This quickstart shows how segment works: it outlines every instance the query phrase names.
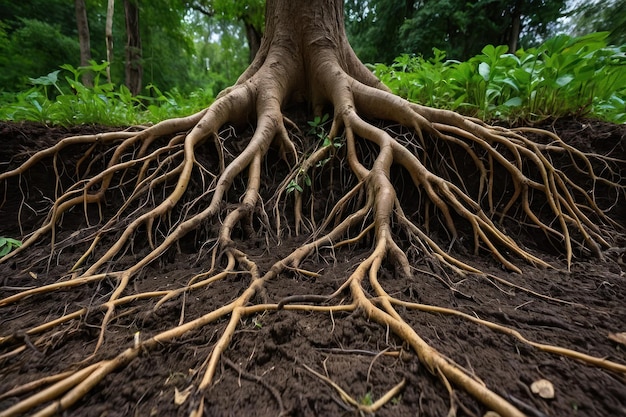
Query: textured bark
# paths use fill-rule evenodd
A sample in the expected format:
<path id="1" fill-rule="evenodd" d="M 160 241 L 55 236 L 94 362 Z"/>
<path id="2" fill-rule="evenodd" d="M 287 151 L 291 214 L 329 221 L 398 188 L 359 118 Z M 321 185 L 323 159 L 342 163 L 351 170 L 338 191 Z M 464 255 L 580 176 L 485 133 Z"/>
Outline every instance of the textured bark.
<path id="1" fill-rule="evenodd" d="M 90 38 L 87 14 L 84 0 L 75 0 L 75 9 L 80 49 L 80 66 L 88 66 L 91 59 L 90 42 Z M 89 73 L 84 73 L 82 76 L 82 83 L 86 86 L 90 87 L 93 86 L 93 74 Z"/>
<path id="2" fill-rule="evenodd" d="M 105 28 L 105 36 L 106 50 L 107 62 L 110 64 L 113 59 L 113 35 L 112 31 L 113 27 L 114 1 L 115 0 L 108 0 L 107 6 L 107 10 Z M 110 65 L 107 67 L 107 76 L 108 82 L 111 82 Z"/>
<path id="3" fill-rule="evenodd" d="M 344 27 L 344 6 L 342 0 L 315 0 L 309 1 L 269 0 L 266 6 L 266 31 L 260 49 L 251 65 L 239 79 L 238 84 L 242 83 L 256 73 L 263 66 L 269 69 L 278 69 L 271 78 L 280 77 L 280 82 L 290 94 L 291 99 L 308 101 L 318 113 L 324 105 L 332 101 L 331 97 L 337 93 L 337 78 L 342 72 L 367 85 L 387 90 L 384 85 L 359 61 L 348 42 Z"/>

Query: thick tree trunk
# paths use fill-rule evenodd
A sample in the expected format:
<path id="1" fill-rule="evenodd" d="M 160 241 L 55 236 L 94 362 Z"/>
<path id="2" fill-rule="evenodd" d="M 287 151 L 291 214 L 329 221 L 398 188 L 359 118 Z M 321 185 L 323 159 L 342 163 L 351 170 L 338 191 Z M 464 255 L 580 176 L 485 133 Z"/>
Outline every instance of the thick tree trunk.
<path id="1" fill-rule="evenodd" d="M 387 89 L 358 59 L 348 42 L 344 26 L 344 0 L 312 0 L 306 1 L 268 0 L 266 4 L 266 31 L 255 59 L 239 79 L 238 85 L 254 75 L 263 67 L 274 74 L 270 80 L 275 85 L 277 75 L 281 78 L 280 85 L 284 87 L 283 92 L 290 92 L 291 98 L 298 100 L 304 99 L 311 103 L 316 112 L 320 112 L 336 93 L 338 71 L 342 71 L 365 84 L 383 89 Z"/>
<path id="2" fill-rule="evenodd" d="M 84 0 L 75 0 L 75 9 L 80 49 L 80 66 L 88 66 L 91 59 L 90 44 L 90 38 L 87 14 Z M 86 86 L 90 87 L 93 86 L 93 74 L 87 72 L 82 75 L 82 83 Z"/>
<path id="3" fill-rule="evenodd" d="M 140 94 L 142 87 L 142 78 L 143 72 L 142 61 L 142 49 L 140 33 L 138 0 L 124 0 L 125 17 L 127 37 L 126 49 L 125 76 L 127 86 L 133 95 Z"/>

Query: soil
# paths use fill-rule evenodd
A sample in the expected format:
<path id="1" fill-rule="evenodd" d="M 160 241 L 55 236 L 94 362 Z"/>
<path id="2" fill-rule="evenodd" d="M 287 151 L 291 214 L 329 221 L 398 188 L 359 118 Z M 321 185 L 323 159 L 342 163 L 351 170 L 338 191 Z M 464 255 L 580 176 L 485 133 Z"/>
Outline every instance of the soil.
<path id="1" fill-rule="evenodd" d="M 483 415 L 489 410 L 461 390 L 455 388 L 452 396 L 440 378 L 429 373 L 410 351 L 398 356 L 384 354 L 404 347 L 389 330 L 367 320 L 360 312 L 332 314 L 281 310 L 259 314 L 242 320 L 220 364 L 215 382 L 205 394 L 205 415 L 212 416 L 344 416 L 360 415 L 326 382 L 309 371 L 307 367 L 327 376 L 357 401 L 364 403 L 377 400 L 401 380 L 407 381 L 402 391 L 375 414 L 381 416 L 445 416 L 453 406 L 458 406 L 457 415 Z M 626 332 L 626 236 L 622 231 L 602 260 L 585 256 L 576 259 L 567 273 L 561 254 L 543 251 L 542 257 L 558 268 L 544 270 L 521 264 L 523 274 L 505 272 L 491 256 L 463 254 L 466 261 L 521 288 L 515 288 L 486 277 L 436 277 L 426 272 L 429 266 L 417 264 L 414 279 L 399 278 L 388 266 L 381 271 L 381 281 L 388 293 L 404 300 L 450 308 L 518 330 L 527 340 L 555 345 L 626 364 L 626 344 L 608 336 Z M 153 313 L 153 302 L 131 304 L 109 327 L 103 347 L 92 357 L 103 314 L 95 309 L 88 316 L 57 327 L 38 343 L 24 331 L 69 311 L 99 303 L 111 292 L 113 283 L 106 281 L 31 297 L 0 308 L 0 336 L 14 335 L 14 342 L 0 344 L 0 412 L 27 395 L 1 396 L 16 386 L 100 359 L 113 357 L 132 343 L 137 332 L 143 338 L 229 302 L 238 296 L 246 278 L 235 276 L 165 304 Z M 626 416 L 626 376 L 531 347 L 519 340 L 459 317 L 409 310 L 399 311 L 423 339 L 531 416 Z M 223 319 L 140 356 L 105 379 L 61 416 L 155 416 L 188 415 L 193 399 L 177 406 L 175 399 L 202 376 L 203 364 L 228 321 Z M 367 244 L 338 250 L 332 258 L 311 258 L 302 268 L 319 272 L 319 276 L 283 275 L 268 284 L 266 295 L 271 303 L 296 294 L 332 294 L 370 249 Z M 51 160 L 34 168 L 22 182 L 9 184 L 4 205 L 0 211 L 0 236 L 21 236 L 16 217 L 20 216 L 24 233 L 40 223 L 44 207 L 54 193 L 54 166 Z M 105 128 L 94 126 L 63 128 L 25 123 L 0 123 L 0 172 L 15 166 L 27 153 L 53 145 L 64 136 L 97 133 Z M 80 250 L 70 248 L 47 260 L 45 243 L 32 249 L 31 258 L 39 256 L 44 260 L 31 269 L 20 260 L 0 264 L 0 300 L 23 288 L 51 283 L 66 275 Z M 542 126 L 555 131 L 567 142 L 584 150 L 626 159 L 626 127 L 587 120 L 562 119 Z M 206 269 L 211 260 L 183 247 L 181 251 L 147 267 L 132 284 L 137 291 L 155 291 L 186 284 L 190 277 Z M 240 242 L 263 269 L 300 245 L 304 239 L 287 235 L 278 243 L 259 238 Z M 625 201 L 599 186 L 598 193 L 605 192 L 604 201 L 614 200 L 612 217 L 626 225 Z M 68 237 L 84 223 L 84 216 L 68 214 L 59 230 L 60 239 Z M 553 399 L 544 399 L 530 391 L 532 382 L 542 379 L 552 382 L 556 393 Z M 22 199 L 19 185 L 33 208 L 20 210 Z M 521 234 L 522 244 L 533 247 L 532 234 Z M 130 252 L 117 262 L 131 264 L 137 256 Z M 626 167 L 621 164 L 621 184 L 626 186 Z M 18 355 L 9 354 L 22 345 L 26 349 Z M 522 287 L 549 297 L 534 296 Z"/>

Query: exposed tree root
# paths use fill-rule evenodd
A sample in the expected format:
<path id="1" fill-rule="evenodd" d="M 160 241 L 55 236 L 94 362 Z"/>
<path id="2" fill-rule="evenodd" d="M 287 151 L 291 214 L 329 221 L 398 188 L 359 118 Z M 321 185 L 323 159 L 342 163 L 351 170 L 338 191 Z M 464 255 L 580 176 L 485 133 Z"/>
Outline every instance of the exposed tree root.
<path id="1" fill-rule="evenodd" d="M 2 361 L 21 354 L 29 343 L 37 350 L 62 323 L 78 323 L 94 310 L 104 312 L 94 354 L 106 341 L 108 327 L 128 304 L 153 303 L 155 311 L 168 302 L 184 303 L 184 296 L 238 274 L 249 282 L 238 297 L 197 317 L 181 316 L 178 325 L 145 338 L 140 334 L 131 347 L 121 348 L 117 356 L 97 361 L 94 355 L 74 369 L 33 381 L 1 394 L 0 398 L 18 397 L 22 400 L 0 414 L 11 417 L 37 408 L 37 416 L 54 415 L 71 407 L 111 373 L 150 351 L 220 319 L 228 322 L 198 375 L 191 394 L 192 415 L 202 415 L 206 390 L 213 383 L 219 363 L 243 317 L 266 311 L 290 310 L 330 312 L 358 310 L 392 331 L 415 351 L 421 362 L 447 385 L 462 388 L 501 416 L 523 416 L 517 407 L 427 344 L 404 319 L 396 307 L 453 315 L 505 334 L 542 351 L 562 355 L 619 373 L 626 373 L 626 366 L 564 348 L 526 340 L 518 331 L 450 309 L 422 305 L 389 296 L 378 276 L 383 264 L 394 265 L 396 274 L 413 277 L 409 252 L 434 266 L 432 273 L 482 274 L 454 251 L 470 240 L 475 253 L 489 253 L 508 270 L 520 272 L 524 265 L 554 268 L 506 232 L 509 219 L 542 233 L 549 245 L 562 247 L 567 269 L 576 253 L 602 256 L 602 250 L 612 245 L 612 233 L 618 226 L 595 201 L 593 189 L 586 190 L 553 164 L 553 159 L 566 158 L 582 176 L 624 193 L 617 171 L 611 173 L 612 160 L 578 151 L 549 133 L 545 144 L 529 140 L 518 131 L 493 127 L 451 112 L 416 106 L 391 94 L 357 66 L 349 53 L 344 63 L 326 51 L 307 68 L 315 94 L 312 101 L 318 113 L 331 106 L 333 113 L 328 138 L 306 153 L 282 110 L 298 81 L 299 64 L 288 68 L 282 57 L 262 48 L 259 59 L 235 86 L 223 93 L 208 109 L 190 117 L 165 121 L 137 132 L 124 132 L 67 138 L 50 148 L 36 153 L 14 170 L 0 174 L 0 182 L 8 184 L 46 158 L 60 159 L 62 153 L 78 145 L 89 146 L 74 167 L 74 183 L 66 190 L 58 170 L 57 192 L 44 223 L 25 238 L 22 247 L 1 259 L 28 262 L 32 248 L 41 241 L 50 244 L 49 266 L 54 257 L 70 246 L 85 247 L 70 275 L 52 284 L 23 290 L 0 300 L 0 307 L 14 304 L 24 298 L 108 281 L 115 283 L 106 300 L 65 313 L 17 334 L 1 335 L 0 345 L 14 349 L 2 355 Z M 289 298 L 277 304 L 266 301 L 265 284 L 290 272 L 315 277 L 317 272 L 304 270 L 302 263 L 315 254 L 331 260 L 336 249 L 371 241 L 371 251 L 334 294 Z M 135 292 L 132 283 L 144 268 L 177 248 L 189 235 L 202 237 L 201 256 L 211 256 L 211 268 L 190 278 L 186 286 L 153 292 Z M 248 255 L 238 236 L 264 235 L 274 245 L 293 228 L 293 234 L 306 234 L 310 238 L 293 252 L 263 271 Z M 334 202 L 323 219 L 314 216 L 316 174 L 338 168 L 345 181 L 342 196 L 327 199 Z M 276 151 L 292 169 L 270 196 L 263 185 L 269 150 Z M 243 124 L 255 120 L 254 134 L 237 155 L 232 155 L 224 142 L 224 126 Z M 362 411 L 375 412 L 403 389 L 404 380 L 368 408 L 358 403 L 328 377 L 302 366 L 337 389 L 344 401 Z M 81 209 L 89 226 L 77 235 L 58 241 L 57 227 Z M 148 247 L 129 268 L 117 269 L 117 262 L 138 246 L 142 238 Z M 102 207 L 123 196 L 114 216 L 104 219 Z M 396 124 L 403 134 L 371 124 L 374 119 Z M 394 184 L 394 168 L 405 172 L 404 191 Z M 432 235 L 432 230 L 445 231 L 446 237 Z M 402 200 L 410 192 L 414 204 Z M 349 303 L 336 301 L 348 294 Z M 601 163 L 604 177 L 596 172 Z"/>

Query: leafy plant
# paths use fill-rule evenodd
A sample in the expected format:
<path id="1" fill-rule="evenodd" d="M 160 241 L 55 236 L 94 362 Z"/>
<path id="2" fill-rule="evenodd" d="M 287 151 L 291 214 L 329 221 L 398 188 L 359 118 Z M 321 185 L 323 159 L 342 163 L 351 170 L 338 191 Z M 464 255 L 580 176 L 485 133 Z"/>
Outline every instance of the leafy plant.
<path id="1" fill-rule="evenodd" d="M 11 238 L 1 237 L 0 238 L 0 257 L 4 256 L 13 250 L 21 246 L 23 244 L 19 241 Z"/>
<path id="2" fill-rule="evenodd" d="M 369 391 L 359 400 L 360 404 L 367 406 L 371 406 L 374 403 L 373 398 L 371 391 Z"/>
<path id="3" fill-rule="evenodd" d="M 329 114 L 326 113 L 322 116 L 315 116 L 314 120 L 307 122 L 310 127 L 309 134 L 317 136 L 320 140 L 324 140 L 327 137 L 325 127 L 329 120 Z"/>
<path id="4" fill-rule="evenodd" d="M 304 170 L 300 169 L 296 175 L 296 177 L 289 182 L 286 187 L 286 192 L 289 193 L 296 191 L 300 193 L 303 192 L 303 186 L 311 187 L 311 179 L 309 175 Z"/>
<path id="5" fill-rule="evenodd" d="M 176 90 L 165 94 L 153 85 L 148 86 L 149 96 L 133 96 L 125 86 L 116 86 L 106 81 L 105 74 L 108 64 L 91 61 L 89 66 L 75 68 L 70 65 L 62 65 L 60 70 L 56 70 L 44 76 L 29 79 L 33 87 L 28 90 L 17 93 L 5 93 L 0 96 L 0 119 L 17 121 L 26 120 L 49 124 L 70 125 L 95 123 L 114 126 L 147 123 L 154 123 L 167 118 L 192 114 L 202 109 L 213 101 L 213 94 L 211 90 L 198 90 L 186 97 Z M 82 74 L 89 71 L 93 74 L 93 87 L 87 87 L 81 83 Z"/>
<path id="6" fill-rule="evenodd" d="M 378 76 L 395 92 L 410 100 L 433 107 L 449 109 L 485 119 L 501 118 L 506 119 L 520 118 L 534 120 L 550 116 L 587 115 L 618 123 L 626 123 L 626 45 L 619 47 L 607 45 L 607 33 L 595 33 L 576 38 L 565 35 L 556 36 L 538 47 L 526 50 L 520 49 L 515 54 L 507 53 L 507 47 L 489 45 L 482 49 L 482 53 L 464 62 L 445 60 L 445 52 L 435 49 L 434 57 L 428 60 L 418 56 L 402 55 L 390 67 L 380 64 L 372 67 Z"/>

